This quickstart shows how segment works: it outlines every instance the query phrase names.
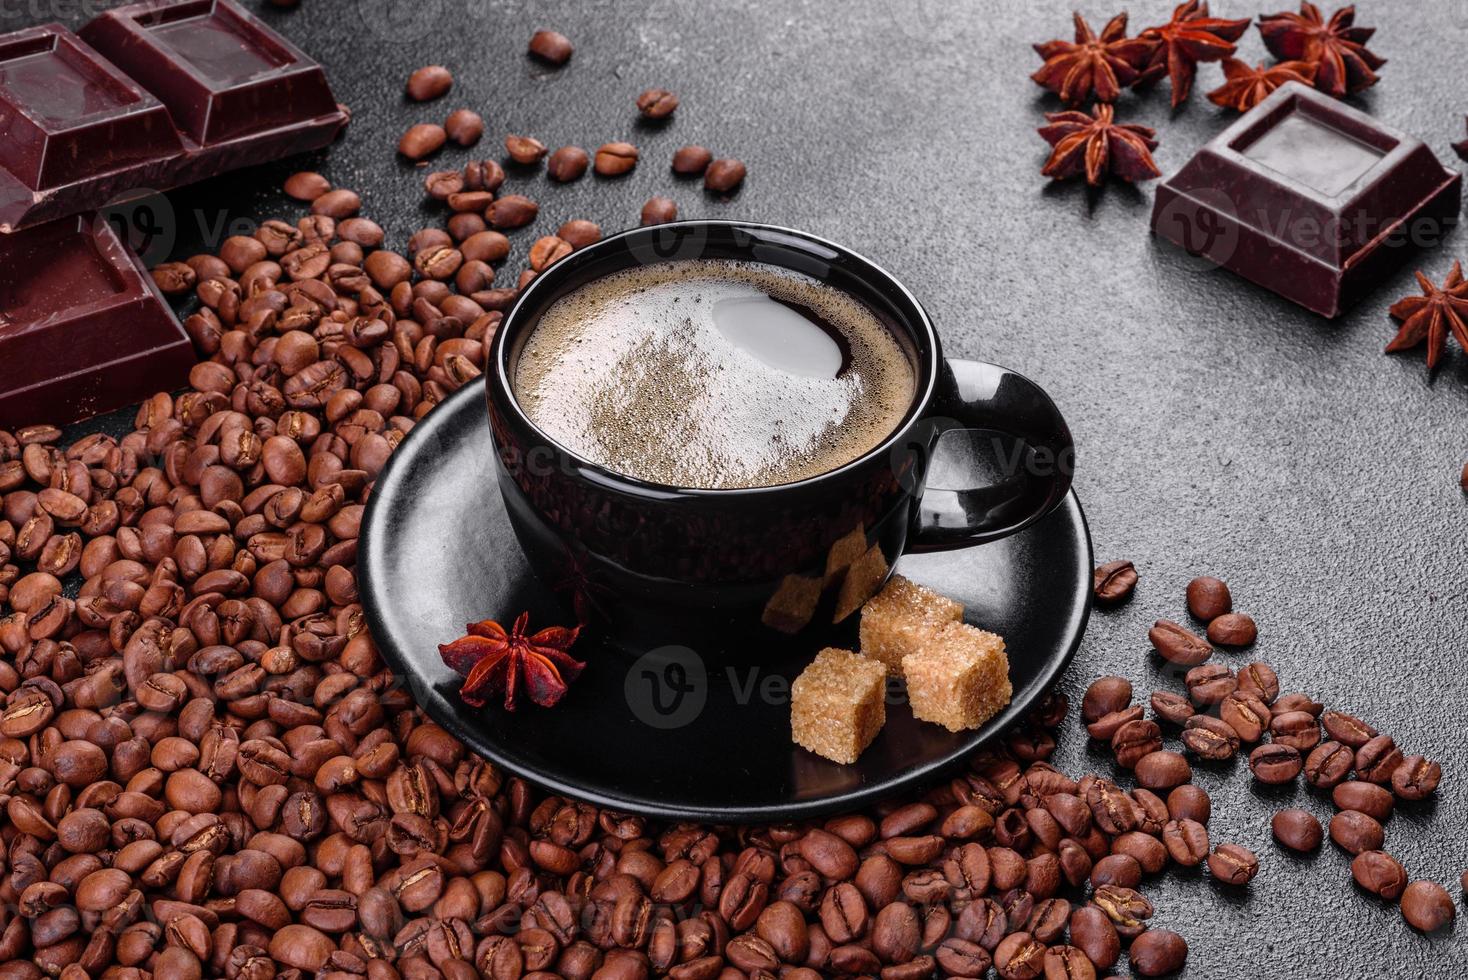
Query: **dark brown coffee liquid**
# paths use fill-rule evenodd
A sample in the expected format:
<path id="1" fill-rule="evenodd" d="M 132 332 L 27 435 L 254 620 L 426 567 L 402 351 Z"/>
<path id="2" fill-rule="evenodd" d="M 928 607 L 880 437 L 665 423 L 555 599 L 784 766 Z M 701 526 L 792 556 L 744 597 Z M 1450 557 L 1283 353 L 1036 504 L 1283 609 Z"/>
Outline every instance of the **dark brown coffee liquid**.
<path id="1" fill-rule="evenodd" d="M 722 489 L 778 485 L 825 473 L 861 456 L 891 434 L 907 412 L 915 392 L 914 368 L 896 337 L 870 308 L 842 290 L 780 267 L 756 263 L 702 260 L 663 263 L 622 271 L 589 284 L 560 299 L 545 312 L 520 353 L 513 380 L 515 395 L 533 422 L 548 435 L 577 454 L 623 474 L 671 486 Z"/>

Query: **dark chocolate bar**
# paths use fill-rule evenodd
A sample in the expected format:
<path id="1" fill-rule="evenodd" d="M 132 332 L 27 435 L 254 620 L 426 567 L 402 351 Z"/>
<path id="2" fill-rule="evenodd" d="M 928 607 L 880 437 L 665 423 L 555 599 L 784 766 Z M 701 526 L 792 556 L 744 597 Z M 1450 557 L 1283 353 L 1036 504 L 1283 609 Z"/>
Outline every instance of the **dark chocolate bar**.
<path id="1" fill-rule="evenodd" d="M 45 25 L 0 36 L 0 162 L 0 232 L 8 232 L 330 144 L 347 121 L 347 113 L 336 103 L 320 66 L 231 0 L 155 0 L 107 10 L 84 27 L 79 38 L 58 24 Z"/>
<path id="2" fill-rule="evenodd" d="M 1292 82 L 1281 87 L 1201 149 L 1181 170 L 1158 187 L 1151 222 L 1154 233 L 1322 315 L 1334 317 L 1358 300 L 1419 247 L 1436 245 L 1458 222 L 1462 175 L 1443 166 L 1425 144 L 1309 87 Z"/>
<path id="3" fill-rule="evenodd" d="M 159 391 L 182 387 L 196 358 L 189 340 L 149 274 L 108 223 L 92 215 L 79 215 L 0 237 L 0 429 L 38 423 L 65 423 L 135 403 Z"/>

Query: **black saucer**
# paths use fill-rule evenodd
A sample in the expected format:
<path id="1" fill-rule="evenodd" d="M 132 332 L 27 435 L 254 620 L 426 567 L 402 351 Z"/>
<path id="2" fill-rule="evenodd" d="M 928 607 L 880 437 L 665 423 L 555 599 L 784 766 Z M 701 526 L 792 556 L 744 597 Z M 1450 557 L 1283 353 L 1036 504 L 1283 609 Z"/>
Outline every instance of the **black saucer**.
<path id="1" fill-rule="evenodd" d="M 788 687 L 817 650 L 758 664 L 760 650 L 724 650 L 717 636 L 689 637 L 688 646 L 630 653 L 588 633 L 570 651 L 588 666 L 559 706 L 545 710 L 525 701 L 512 715 L 495 703 L 473 710 L 457 697 L 461 679 L 441 662 L 436 646 L 462 635 L 465 623 L 491 617 L 508 625 L 520 611 L 530 610 L 530 627 L 573 623 L 573 616 L 529 573 L 501 503 L 482 388 L 471 383 L 415 426 L 377 481 L 362 529 L 359 558 L 363 602 L 376 643 L 429 716 L 484 756 L 550 790 L 623 811 L 720 823 L 778 821 L 859 806 L 942 774 L 1017 720 L 1061 674 L 1079 644 L 1090 611 L 1092 552 L 1085 520 L 1073 493 L 1054 514 L 1019 535 L 970 549 L 904 557 L 896 570 L 964 603 L 969 621 L 1006 637 L 1015 695 L 1009 708 L 980 730 L 956 734 L 913 719 L 903 699 L 889 700 L 886 728 L 855 766 L 834 765 L 791 744 Z M 854 620 L 826 642 L 855 647 Z"/>

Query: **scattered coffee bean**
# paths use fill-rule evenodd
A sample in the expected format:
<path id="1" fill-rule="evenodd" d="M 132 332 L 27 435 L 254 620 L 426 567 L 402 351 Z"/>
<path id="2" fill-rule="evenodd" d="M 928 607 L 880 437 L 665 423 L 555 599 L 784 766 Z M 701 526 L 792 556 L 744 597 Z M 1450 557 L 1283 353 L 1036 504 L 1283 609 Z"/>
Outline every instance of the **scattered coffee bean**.
<path id="1" fill-rule="evenodd" d="M 538 273 L 571 253 L 573 249 L 570 243 L 556 236 L 546 236 L 537 240 L 531 248 L 530 256 L 531 268 Z"/>
<path id="2" fill-rule="evenodd" d="M 1254 695 L 1245 690 L 1237 690 L 1221 702 L 1219 708 L 1219 717 L 1236 732 L 1242 742 L 1252 744 L 1260 741 L 1267 731 L 1271 718 L 1271 712 L 1266 704 Z"/>
<path id="3" fill-rule="evenodd" d="M 1352 877 L 1360 887 L 1381 898 L 1391 901 L 1398 900 L 1407 886 L 1407 878 L 1405 870 L 1397 860 L 1382 850 L 1367 850 L 1356 855 L 1351 862 Z"/>
<path id="4" fill-rule="evenodd" d="M 411 126 L 400 139 L 397 150 L 402 156 L 415 161 L 421 160 L 439 151 L 445 144 L 448 138 L 443 126 L 436 124 L 423 123 Z"/>
<path id="5" fill-rule="evenodd" d="M 1357 778 L 1380 784 L 1389 783 L 1393 774 L 1402 763 L 1404 758 L 1403 754 L 1396 746 L 1390 735 L 1379 735 L 1370 739 L 1356 751 L 1355 770 Z"/>
<path id="6" fill-rule="evenodd" d="M 674 172 L 683 175 L 702 175 L 713 159 L 711 152 L 702 146 L 688 145 L 681 148 L 675 152 L 672 162 L 672 168 Z"/>
<path id="7" fill-rule="evenodd" d="M 486 217 L 493 228 L 500 230 L 519 228 L 529 224 L 534 221 L 538 214 L 538 204 L 523 195 L 506 195 L 495 199 L 486 212 Z"/>
<path id="8" fill-rule="evenodd" d="M 739 186 L 745 180 L 747 173 L 745 165 L 737 159 L 715 159 L 709 163 L 704 173 L 704 185 L 706 190 L 717 193 L 727 193 Z"/>
<path id="9" fill-rule="evenodd" d="M 1380 785 L 1357 780 L 1339 784 L 1332 790 L 1332 800 L 1338 809 L 1356 811 L 1367 815 L 1379 822 L 1386 822 L 1391 816 L 1394 809 L 1394 799 L 1392 794 Z"/>
<path id="10" fill-rule="evenodd" d="M 338 221 L 351 217 L 359 211 L 361 206 L 361 198 L 355 191 L 339 188 L 328 191 L 311 203 L 311 213 Z"/>
<path id="11" fill-rule="evenodd" d="M 1138 719 L 1123 724 L 1113 735 L 1110 744 L 1118 765 L 1130 769 L 1135 767 L 1144 756 L 1162 749 L 1162 740 L 1160 728 L 1153 721 Z"/>
<path id="12" fill-rule="evenodd" d="M 1380 849 L 1384 842 L 1384 832 L 1380 823 L 1372 817 L 1358 811 L 1344 810 L 1334 814 L 1329 824 L 1329 832 L 1332 840 L 1344 850 L 1353 855 L 1359 854 L 1364 851 Z"/>
<path id="13" fill-rule="evenodd" d="M 1317 719 L 1305 712 L 1274 712 L 1271 717 L 1269 729 L 1272 742 L 1290 745 L 1303 754 L 1311 751 L 1320 743 L 1321 731 Z"/>
<path id="14" fill-rule="evenodd" d="M 1310 785 L 1318 789 L 1333 789 L 1347 779 L 1354 764 L 1354 753 L 1347 747 L 1338 742 L 1328 741 L 1322 743 L 1310 751 L 1304 765 L 1305 778 Z"/>
<path id="15" fill-rule="evenodd" d="M 1240 743 L 1238 735 L 1226 722 L 1208 715 L 1197 715 L 1188 720 L 1180 737 L 1185 747 L 1200 758 L 1215 761 L 1232 758 L 1239 751 Z"/>
<path id="16" fill-rule="evenodd" d="M 574 48 L 568 38 L 558 32 L 543 29 L 535 32 L 531 37 L 528 48 L 530 54 L 551 65 L 562 66 L 571 58 Z"/>
<path id="17" fill-rule="evenodd" d="M 540 141 L 532 137 L 520 135 L 510 135 L 505 138 L 505 145 L 508 156 L 517 163 L 523 165 L 532 165 L 538 163 L 547 154 L 547 147 Z"/>
<path id="18" fill-rule="evenodd" d="M 1237 689 L 1238 683 L 1232 671 L 1221 663 L 1207 663 L 1189 670 L 1184 679 L 1191 701 L 1201 709 L 1220 703 Z"/>
<path id="19" fill-rule="evenodd" d="M 443 127 L 449 139 L 459 146 L 468 147 L 478 143 L 484 132 L 484 122 L 480 114 L 468 109 L 459 109 L 450 113 Z"/>
<path id="20" fill-rule="evenodd" d="M 620 176 L 630 172 L 636 165 L 639 153 L 636 147 L 627 142 L 613 142 L 601 145 L 595 153 L 593 166 L 596 173 L 603 176 Z"/>
<path id="21" fill-rule="evenodd" d="M 446 94 L 453 85 L 453 77 L 447 68 L 437 65 L 430 65 L 419 68 L 410 75 L 406 87 L 407 94 L 410 99 L 421 102 L 436 99 Z"/>
<path id="22" fill-rule="evenodd" d="M 1419 755 L 1411 755 L 1404 758 L 1402 762 L 1394 771 L 1391 778 L 1392 791 L 1401 799 L 1409 801 L 1418 801 L 1426 798 L 1435 792 L 1443 774 L 1440 765 Z"/>
<path id="23" fill-rule="evenodd" d="M 1106 605 L 1114 605 L 1123 602 L 1133 594 L 1138 581 L 1138 575 L 1132 562 L 1125 560 L 1115 560 L 1096 567 L 1093 573 L 1093 593 L 1097 601 Z"/>
<path id="24" fill-rule="evenodd" d="M 1141 976 L 1154 977 L 1178 972 L 1186 963 L 1188 952 L 1187 944 L 1177 933 L 1165 930 L 1153 929 L 1143 933 L 1134 940 L 1128 952 L 1128 956 L 1133 970 Z"/>
<path id="25" fill-rule="evenodd" d="M 1185 867 L 1195 867 L 1204 861 L 1209 855 L 1209 840 L 1206 828 L 1202 823 L 1189 819 L 1168 821 L 1163 830 L 1162 840 L 1170 856 L 1175 863 Z"/>
<path id="26" fill-rule="evenodd" d="M 641 224 L 645 226 L 665 223 L 675 221 L 678 216 L 677 204 L 667 197 L 652 197 L 644 205 L 641 212 Z"/>
<path id="27" fill-rule="evenodd" d="M 664 89 L 654 88 L 643 91 L 637 100 L 637 106 L 642 115 L 650 119 L 664 119 L 672 115 L 679 106 L 679 98 L 673 93 Z"/>
<path id="28" fill-rule="evenodd" d="M 1191 819 L 1206 826 L 1211 816 L 1211 800 L 1207 792 L 1200 787 L 1191 784 L 1178 787 L 1169 793 L 1166 803 L 1169 817 L 1176 820 Z"/>
<path id="29" fill-rule="evenodd" d="M 1256 747 L 1250 754 L 1250 767 L 1255 778 L 1264 784 L 1277 785 L 1292 781 L 1302 770 L 1302 762 L 1298 751 L 1288 746 L 1267 744 Z"/>
<path id="30" fill-rule="evenodd" d="M 1278 678 L 1274 670 L 1265 663 L 1256 662 L 1247 665 L 1238 671 L 1239 690 L 1256 698 L 1267 706 L 1273 705 L 1278 697 L 1280 689 Z M 1281 707 L 1281 711 L 1290 709 Z M 1310 712 L 1318 716 L 1319 712 Z"/>
<path id="31" fill-rule="evenodd" d="M 1122 710 L 1130 705 L 1133 692 L 1132 684 L 1126 679 L 1118 676 L 1105 676 L 1097 679 L 1090 684 L 1083 695 L 1081 706 L 1081 717 L 1088 725 L 1113 712 Z"/>
<path id="32" fill-rule="evenodd" d="M 1401 908 L 1403 916 L 1412 927 L 1423 932 L 1431 933 L 1445 928 L 1454 921 L 1456 912 L 1452 899 L 1444 888 L 1436 882 L 1419 880 L 1408 884 L 1401 897 Z"/>
<path id="33" fill-rule="evenodd" d="M 1232 600 L 1229 588 L 1223 581 L 1215 577 L 1203 576 L 1190 581 L 1186 590 L 1186 603 L 1190 613 L 1199 620 L 1208 623 L 1232 611 Z"/>
<path id="34" fill-rule="evenodd" d="M 1180 625 L 1168 620 L 1159 620 L 1149 631 L 1148 638 L 1161 657 L 1171 663 L 1188 667 L 1196 667 L 1212 657 L 1213 649 L 1207 642 Z"/>
<path id="35" fill-rule="evenodd" d="M 1209 622 L 1206 632 L 1209 641 L 1222 646 L 1239 647 L 1249 646 L 1256 641 L 1258 631 L 1255 621 L 1246 614 L 1234 612 L 1224 614 Z"/>
<path id="36" fill-rule="evenodd" d="M 1311 852 L 1319 847 L 1323 839 L 1323 829 L 1318 819 L 1308 812 L 1297 808 L 1281 810 L 1273 816 L 1271 824 L 1273 835 L 1280 844 L 1293 850 L 1301 852 Z"/>
<path id="37" fill-rule="evenodd" d="M 285 180 L 283 187 L 284 191 L 288 196 L 300 201 L 311 202 L 331 189 L 331 182 L 319 173 L 304 171 L 293 174 Z"/>
<path id="38" fill-rule="evenodd" d="M 1181 754 L 1168 750 L 1152 751 L 1138 760 L 1134 768 L 1134 775 L 1139 786 L 1151 790 L 1170 790 L 1178 786 L 1191 781 L 1192 775 L 1191 769 L 1187 761 Z"/>
<path id="39" fill-rule="evenodd" d="M 1319 718 L 1329 738 L 1353 749 L 1359 749 L 1378 734 L 1375 729 L 1351 715 L 1336 711 L 1324 711 Z"/>
<path id="40" fill-rule="evenodd" d="M 1208 860 L 1208 868 L 1215 880 L 1234 885 L 1243 885 L 1249 883 L 1258 874 L 1259 864 L 1257 857 L 1249 850 L 1239 845 L 1228 843 L 1218 845 Z"/>
<path id="41" fill-rule="evenodd" d="M 581 218 L 564 223 L 557 231 L 557 235 L 571 244 L 575 248 L 583 248 L 601 239 L 601 231 L 599 225 Z"/>
<path id="42" fill-rule="evenodd" d="M 577 146 L 564 146 L 551 153 L 547 163 L 547 173 L 550 178 L 559 182 L 569 182 L 577 180 L 584 175 L 590 163 L 590 158 L 586 151 Z"/>
<path id="43" fill-rule="evenodd" d="M 1159 691 L 1153 693 L 1150 698 L 1150 703 L 1154 713 L 1158 718 L 1175 725 L 1183 725 L 1195 715 L 1195 709 L 1189 699 L 1171 692 Z"/>

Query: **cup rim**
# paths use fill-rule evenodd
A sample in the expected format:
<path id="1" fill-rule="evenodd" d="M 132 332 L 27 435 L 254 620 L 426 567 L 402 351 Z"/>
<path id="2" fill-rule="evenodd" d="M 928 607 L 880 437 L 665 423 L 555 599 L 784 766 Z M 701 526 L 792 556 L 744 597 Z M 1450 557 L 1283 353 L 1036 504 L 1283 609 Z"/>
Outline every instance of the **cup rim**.
<path id="1" fill-rule="evenodd" d="M 579 474 L 604 486 L 633 494 L 728 500 L 738 497 L 798 492 L 841 479 L 891 451 L 931 403 L 938 383 L 941 354 L 936 328 L 916 296 L 892 273 L 863 254 L 821 236 L 780 225 L 725 219 L 692 219 L 626 229 L 575 251 L 535 277 L 506 311 L 493 340 L 491 352 L 492 371 L 487 372 L 486 383 L 499 389 L 501 407 L 513 414 L 515 422 L 576 464 Z M 907 311 L 900 321 L 913 335 L 919 363 L 914 365 L 919 380 L 908 409 L 900 423 L 876 446 L 838 467 L 797 481 L 757 487 L 701 488 L 658 483 L 622 473 L 575 452 L 546 433 L 529 418 L 515 394 L 508 369 L 509 342 L 517 316 L 540 301 L 541 294 L 555 289 L 579 256 L 584 263 L 599 250 L 608 251 L 618 244 L 675 230 L 707 227 L 792 238 L 781 245 L 811 244 L 835 253 L 842 262 L 859 264 L 873 278 L 880 279 Z M 781 262 L 760 258 L 751 260 L 779 266 Z"/>

